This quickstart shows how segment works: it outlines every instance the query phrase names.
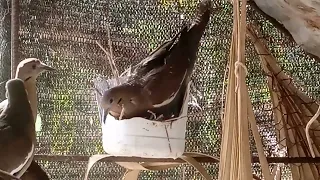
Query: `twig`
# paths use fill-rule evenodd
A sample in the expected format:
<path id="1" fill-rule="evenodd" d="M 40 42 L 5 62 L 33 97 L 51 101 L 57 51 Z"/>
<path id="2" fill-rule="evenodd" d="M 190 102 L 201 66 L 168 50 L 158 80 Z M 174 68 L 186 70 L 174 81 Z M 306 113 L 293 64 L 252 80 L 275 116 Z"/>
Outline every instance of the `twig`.
<path id="1" fill-rule="evenodd" d="M 318 109 L 315 115 L 311 118 L 309 122 L 307 123 L 305 132 L 306 134 L 308 144 L 311 154 L 311 155 L 314 159 L 315 155 L 312 145 L 310 136 L 309 131 L 310 127 L 315 120 L 317 120 L 318 116 L 319 118 L 320 112 L 320 106 L 319 104 Z"/>
<path id="2" fill-rule="evenodd" d="M 6 80 L 1 82 L 0 81 L 0 85 L 2 85 L 6 83 L 8 81 Z"/>
<path id="3" fill-rule="evenodd" d="M 107 31 L 108 41 L 110 56 L 113 61 L 113 52 L 111 39 L 110 30 L 109 24 L 107 24 Z M 119 77 L 119 74 L 117 74 L 117 77 Z M 115 67 L 115 64 L 114 65 Z"/>
<path id="4" fill-rule="evenodd" d="M 122 104 L 122 108 L 119 118 L 119 120 L 122 120 L 124 113 L 125 109 L 123 105 Z"/>
<path id="5" fill-rule="evenodd" d="M 224 107 L 225 99 L 224 101 L 225 93 L 224 95 L 225 91 L 225 86 L 226 88 L 225 84 L 227 80 L 228 70 L 229 66 L 228 62 L 227 62 L 224 74 L 224 76 L 222 84 L 222 93 L 221 93 L 222 95 L 220 100 L 221 102 L 221 107 L 220 111 L 221 119 L 222 123 L 224 120 Z"/>
<path id="6" fill-rule="evenodd" d="M 93 87 L 94 90 L 101 96 L 102 96 L 102 93 L 95 87 Z"/>
<path id="7" fill-rule="evenodd" d="M 168 133 L 167 126 L 168 125 L 163 126 L 165 127 L 166 134 L 168 142 L 168 144 L 170 152 L 171 154 L 172 150 L 170 140 Z"/>
<path id="8" fill-rule="evenodd" d="M 164 118 L 164 115 L 162 113 L 160 116 L 156 117 L 155 121 L 156 120 L 157 121 L 161 119 L 162 118 Z"/>
<path id="9" fill-rule="evenodd" d="M 106 55 L 110 65 L 112 71 L 116 79 L 118 85 L 119 83 L 120 85 L 119 77 L 119 73 L 117 69 L 114 61 L 110 53 L 111 52 L 109 52 L 104 48 L 103 47 L 97 40 L 96 43 L 102 50 L 103 50 Z"/>
<path id="10" fill-rule="evenodd" d="M 165 120 L 161 121 L 164 122 L 171 122 L 184 118 L 189 116 L 187 115 L 183 116 L 180 116 L 178 117 Z"/>
<path id="11" fill-rule="evenodd" d="M 156 120 L 157 120 L 157 117 L 155 113 L 149 110 L 146 111 L 151 114 L 152 117 Z"/>

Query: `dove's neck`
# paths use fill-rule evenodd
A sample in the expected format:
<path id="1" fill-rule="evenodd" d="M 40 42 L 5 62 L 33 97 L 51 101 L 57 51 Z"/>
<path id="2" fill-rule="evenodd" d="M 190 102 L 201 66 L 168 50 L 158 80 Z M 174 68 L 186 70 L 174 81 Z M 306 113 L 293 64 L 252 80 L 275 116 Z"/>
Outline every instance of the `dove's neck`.
<path id="1" fill-rule="evenodd" d="M 37 99 L 36 82 L 36 80 L 34 79 L 29 79 L 29 80 L 25 82 L 25 87 L 28 94 L 28 97 L 32 111 L 33 114 L 34 122 L 36 121 L 37 113 L 37 103 L 38 105 Z"/>

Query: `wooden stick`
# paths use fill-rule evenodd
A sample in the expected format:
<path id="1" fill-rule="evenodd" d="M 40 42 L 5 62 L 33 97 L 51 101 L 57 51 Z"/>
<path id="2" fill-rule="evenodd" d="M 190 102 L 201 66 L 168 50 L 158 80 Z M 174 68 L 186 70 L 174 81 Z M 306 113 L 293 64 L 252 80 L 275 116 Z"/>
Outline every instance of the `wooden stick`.
<path id="1" fill-rule="evenodd" d="M 19 14 L 19 0 L 12 0 L 11 5 L 12 6 L 11 9 L 11 78 L 14 78 L 15 76 L 17 67 L 20 61 L 19 54 L 19 19 L 20 21 Z"/>
<path id="2" fill-rule="evenodd" d="M 114 76 L 116 79 L 118 85 L 120 84 L 119 77 L 119 73 L 115 64 L 114 60 L 111 55 L 110 52 L 109 52 L 104 48 L 103 47 L 97 40 L 96 43 L 102 50 L 103 50 L 106 55 L 110 65 L 112 71 Z"/>
<path id="3" fill-rule="evenodd" d="M 73 156 L 69 155 L 35 155 L 34 159 L 37 161 L 50 161 L 55 162 L 53 161 L 64 162 L 68 162 L 81 161 L 86 162 L 89 160 L 90 156 L 82 155 Z M 268 164 L 269 163 L 281 163 L 288 164 L 301 163 L 305 164 L 316 163 L 320 163 L 320 157 L 313 158 L 311 157 L 267 157 Z M 100 160 L 103 162 L 176 162 L 180 163 L 183 162 L 182 160 L 169 158 L 151 158 L 129 157 L 112 157 L 112 158 L 105 160 Z M 201 163 L 219 163 L 219 161 L 211 158 L 203 157 L 195 157 L 196 160 Z M 259 158 L 260 157 L 254 156 L 252 157 L 251 158 L 251 162 L 254 163 L 259 163 Z"/>

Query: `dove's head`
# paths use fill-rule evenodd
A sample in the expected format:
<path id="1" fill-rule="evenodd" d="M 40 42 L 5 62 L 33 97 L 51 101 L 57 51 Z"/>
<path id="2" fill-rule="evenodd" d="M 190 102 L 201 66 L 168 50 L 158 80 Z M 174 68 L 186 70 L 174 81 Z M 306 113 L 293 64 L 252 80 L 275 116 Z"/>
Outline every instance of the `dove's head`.
<path id="1" fill-rule="evenodd" d="M 10 102 L 11 101 L 16 99 L 19 100 L 19 99 L 22 100 L 23 98 L 27 98 L 27 93 L 25 89 L 24 83 L 21 79 L 15 78 L 17 79 L 11 79 L 7 81 L 6 86 L 6 90 L 7 96 Z"/>
<path id="2" fill-rule="evenodd" d="M 46 71 L 51 71 L 55 70 L 55 69 L 45 64 L 38 59 L 34 58 L 27 58 L 29 59 L 25 59 L 19 63 L 17 69 L 16 74 L 16 78 L 19 78 L 25 81 L 27 81 L 31 79 L 35 80 L 41 72 Z"/>
<path id="3" fill-rule="evenodd" d="M 101 106 L 104 110 L 104 120 L 109 111 L 114 117 L 119 117 L 121 113 L 122 110 L 124 114 L 125 115 L 123 116 L 128 118 L 131 114 L 138 113 L 141 109 L 145 109 L 147 107 L 145 107 L 148 103 L 147 99 L 147 95 L 142 93 L 142 88 L 138 86 L 132 86 L 129 84 L 124 84 L 112 88 L 104 92 L 102 97 Z"/>

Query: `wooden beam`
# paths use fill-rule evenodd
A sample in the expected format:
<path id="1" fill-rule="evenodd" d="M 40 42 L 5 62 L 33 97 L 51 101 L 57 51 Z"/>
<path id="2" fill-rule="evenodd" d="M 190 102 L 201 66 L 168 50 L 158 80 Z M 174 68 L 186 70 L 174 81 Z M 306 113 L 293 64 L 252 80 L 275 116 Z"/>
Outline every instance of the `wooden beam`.
<path id="1" fill-rule="evenodd" d="M 179 159 L 164 158 L 162 159 L 154 158 L 150 158 L 128 157 L 110 157 L 109 159 L 105 159 L 101 161 L 104 162 L 180 162 L 184 162 L 183 160 Z M 320 163 L 320 157 L 313 158 L 311 157 L 290 157 L 292 158 L 286 157 L 267 157 L 268 164 L 269 163 L 283 163 L 287 164 L 294 163 Z M 82 156 L 60 155 L 35 155 L 35 160 L 54 161 L 68 162 L 77 161 L 88 161 L 90 157 L 91 156 Z M 219 161 L 210 158 L 204 157 L 195 157 L 195 158 L 198 162 L 205 163 L 216 163 Z M 259 158 L 257 157 L 252 157 L 252 162 L 255 163 L 259 163 Z"/>
<path id="2" fill-rule="evenodd" d="M 20 16 L 19 15 L 19 0 L 12 0 L 11 5 L 11 78 L 14 78 L 17 67 L 20 61 L 19 54 L 19 31 Z"/>

